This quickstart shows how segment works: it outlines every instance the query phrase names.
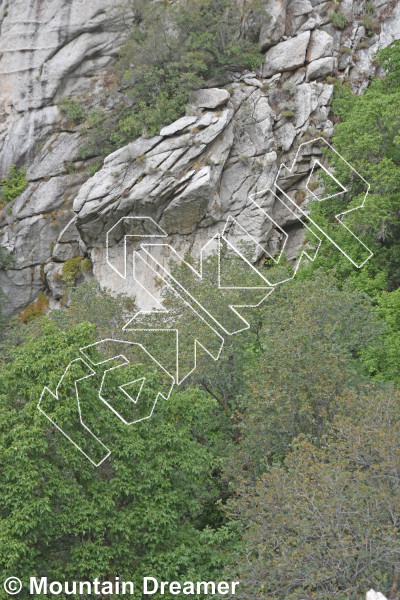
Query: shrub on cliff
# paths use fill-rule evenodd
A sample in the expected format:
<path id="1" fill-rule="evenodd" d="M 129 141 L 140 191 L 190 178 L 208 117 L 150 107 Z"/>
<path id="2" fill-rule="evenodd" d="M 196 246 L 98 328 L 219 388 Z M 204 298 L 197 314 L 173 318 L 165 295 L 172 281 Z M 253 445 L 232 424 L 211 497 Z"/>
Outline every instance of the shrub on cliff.
<path id="1" fill-rule="evenodd" d="M 26 189 L 28 182 L 25 176 L 25 169 L 22 167 L 17 169 L 16 165 L 12 165 L 9 169 L 7 176 L 0 180 L 0 187 L 1 191 L 0 202 L 0 208 L 18 196 Z"/>
<path id="2" fill-rule="evenodd" d="M 363 95 L 352 95 L 347 86 L 337 85 L 333 105 L 338 121 L 333 138 L 334 147 L 371 185 L 364 208 L 355 211 L 346 217 L 345 223 L 375 254 L 360 270 L 354 269 L 352 264 L 338 251 L 328 244 L 323 244 L 313 268 L 323 268 L 330 271 L 335 269 L 339 280 L 351 279 L 359 287 L 372 295 L 379 294 L 382 290 L 391 291 L 400 286 L 400 215 L 399 211 L 400 193 L 400 42 L 394 42 L 391 46 L 379 52 L 376 59 L 388 73 L 381 79 L 374 79 Z M 333 201 L 336 214 L 360 204 L 364 193 L 362 182 L 351 176 L 339 158 L 336 162 L 332 154 L 337 179 L 349 188 L 350 204 L 339 196 L 331 202 L 314 202 L 311 207 L 311 216 L 324 223 L 324 228 L 329 232 L 335 231 L 338 240 L 343 229 L 332 217 Z"/>
<path id="3" fill-rule="evenodd" d="M 144 132 L 150 135 L 157 134 L 161 126 L 174 120 L 183 113 L 190 91 L 202 87 L 207 80 L 213 79 L 219 84 L 227 83 L 229 71 L 245 68 L 254 68 L 260 64 L 263 58 L 258 49 L 258 35 L 263 21 L 267 19 L 267 15 L 260 1 L 236 3 L 229 0 L 189 0 L 173 3 L 155 3 L 148 0 L 140 0 L 125 8 L 132 11 L 134 23 L 129 39 L 123 44 L 115 71 L 126 93 L 126 102 L 107 114 L 99 109 L 90 114 L 87 123 L 88 144 L 83 152 L 89 155 L 98 152 L 100 142 L 105 154 L 127 143 Z"/>

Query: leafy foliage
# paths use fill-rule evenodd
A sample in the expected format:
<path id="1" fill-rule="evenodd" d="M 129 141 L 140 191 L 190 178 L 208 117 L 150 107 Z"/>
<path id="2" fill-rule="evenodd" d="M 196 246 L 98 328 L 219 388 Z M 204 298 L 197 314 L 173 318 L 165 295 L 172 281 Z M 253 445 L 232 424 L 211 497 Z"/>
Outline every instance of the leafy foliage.
<path id="1" fill-rule="evenodd" d="M 214 502 L 219 497 L 219 479 L 217 473 L 220 460 L 213 452 L 213 440 L 219 435 L 212 418 L 214 401 L 196 390 L 174 395 L 168 403 L 159 402 L 150 427 L 147 420 L 130 429 L 111 416 L 109 410 L 103 415 L 94 394 L 85 387 L 81 400 L 86 412 L 95 411 L 95 422 L 101 422 L 103 439 L 113 442 L 113 454 L 96 470 L 35 408 L 44 384 L 54 389 L 66 363 L 77 356 L 78 348 L 93 341 L 93 327 L 86 323 L 65 331 L 44 319 L 41 338 L 30 335 L 25 343 L 12 349 L 9 363 L 3 366 L 1 374 L 1 412 L 0 443 L 2 468 L 0 475 L 2 491 L 0 502 L 0 570 L 2 578 L 17 570 L 22 580 L 29 581 L 30 576 L 47 574 L 51 578 L 61 580 L 119 576 L 131 579 L 133 573 L 148 573 L 171 580 L 181 576 L 205 579 L 215 569 L 221 568 L 216 534 L 209 526 L 221 526 L 222 515 Z M 29 597 L 28 591 L 24 590 L 20 597 Z M 140 373 L 140 364 L 132 370 Z"/>
<path id="2" fill-rule="evenodd" d="M 0 246 L 0 270 L 6 270 L 12 266 L 14 261 L 12 254 L 5 248 Z"/>
<path id="3" fill-rule="evenodd" d="M 102 162 L 98 161 L 91 164 L 87 167 L 87 172 L 88 172 L 90 176 L 92 176 L 101 168 L 102 164 Z"/>
<path id="4" fill-rule="evenodd" d="M 288 285 L 274 292 L 259 315 L 258 343 L 252 356 L 248 353 L 244 374 L 246 385 L 241 404 L 242 419 L 240 423 L 241 443 L 229 468 L 232 477 L 252 481 L 272 464 L 281 461 L 290 449 L 293 441 L 300 435 L 304 435 L 318 446 L 322 445 L 337 413 L 340 394 L 349 386 L 361 386 L 364 379 L 364 370 L 360 360 L 361 351 L 377 339 L 382 329 L 370 301 L 364 294 L 347 288 L 339 291 L 333 278 L 318 272 L 313 279 Z"/>
<path id="5" fill-rule="evenodd" d="M 348 24 L 347 20 L 345 16 L 341 11 L 337 10 L 330 14 L 330 19 L 334 27 L 338 28 L 339 29 L 344 29 L 347 25 Z"/>
<path id="6" fill-rule="evenodd" d="M 3 314 L 4 309 L 6 306 L 7 299 L 5 295 L 1 289 L 0 292 L 0 344 L 2 340 L 6 333 L 6 326 L 8 322 L 8 318 Z"/>
<path id="7" fill-rule="evenodd" d="M 14 199 L 19 195 L 26 189 L 28 182 L 25 176 L 25 170 L 23 167 L 17 168 L 16 165 L 12 165 L 9 169 L 7 177 L 4 177 L 0 182 L 1 192 L 0 203 L 0 207 L 4 206 L 7 203 Z"/>
<path id="8" fill-rule="evenodd" d="M 27 307 L 18 317 L 25 323 L 29 323 L 33 320 L 45 314 L 48 310 L 49 302 L 44 292 L 41 292 L 38 297 L 38 299 Z"/>
<path id="9" fill-rule="evenodd" d="M 364 8 L 364 13 L 362 18 L 359 23 L 364 26 L 366 30 L 368 35 L 373 35 L 374 31 L 379 27 L 379 21 L 376 20 L 376 16 L 377 12 L 375 4 L 371 1 L 366 1 Z"/>
<path id="10" fill-rule="evenodd" d="M 240 519 L 244 529 L 244 554 L 232 556 L 238 562 L 229 569 L 230 576 L 240 577 L 243 583 L 237 596 L 242 599 L 258 598 L 264 600 L 324 600 L 333 596 L 341 600 L 358 600 L 370 586 L 387 591 L 391 587 L 394 565 L 398 560 L 399 535 L 396 517 L 400 491 L 398 442 L 396 433 L 400 417 L 400 393 L 390 388 L 372 388 L 361 395 L 352 390 L 341 397 L 340 413 L 334 421 L 334 434 L 321 449 L 301 435 L 283 464 L 272 466 L 257 482 L 254 487 L 243 487 L 237 497 L 229 502 L 228 511 L 232 518 Z"/>
<path id="11" fill-rule="evenodd" d="M 298 280 L 278 293 L 279 305 L 272 304 L 260 337 L 260 351 L 249 362 L 247 393 L 240 427 L 240 441 L 225 464 L 225 472 L 235 493 L 228 501 L 228 516 L 242 527 L 243 546 L 228 556 L 228 574 L 244 581 L 238 596 L 244 599 L 292 600 L 359 599 L 370 586 L 393 598 L 397 597 L 399 576 L 397 507 L 399 502 L 399 458 L 397 436 L 400 400 L 398 387 L 388 384 L 371 385 L 362 364 L 374 379 L 399 382 L 400 346 L 399 196 L 399 160 L 400 43 L 395 42 L 376 56 L 388 74 L 372 83 L 363 95 L 353 96 L 346 85 L 335 83 L 334 110 L 339 120 L 333 138 L 335 148 L 372 185 L 365 207 L 346 216 L 346 223 L 375 254 L 362 269 L 356 271 L 340 253 L 324 243 L 317 260 L 299 273 Z M 359 205 L 364 195 L 361 184 L 338 160 L 334 165 L 337 177 L 350 191 L 350 204 L 337 197 L 328 207 L 316 201 L 311 207 L 311 216 L 339 240 L 342 229 L 331 216 Z M 374 19 L 374 7 L 366 5 L 364 18 Z M 374 300 L 356 292 L 357 288 L 368 292 Z M 329 192 L 329 180 L 322 176 L 321 182 Z M 329 274 L 324 283 L 321 271 Z"/>
<path id="12" fill-rule="evenodd" d="M 400 362 L 400 288 L 391 292 L 383 292 L 378 298 L 377 312 L 382 318 L 386 324 L 387 329 L 379 344 L 365 349 L 363 355 L 363 359 L 373 377 L 390 381 L 400 382 L 400 372 L 399 368 Z"/>
<path id="13" fill-rule="evenodd" d="M 350 263 L 339 252 L 324 244 L 314 268 L 334 269 L 342 282 L 347 278 L 372 295 L 384 290 L 395 290 L 400 284 L 400 220 L 399 216 L 400 150 L 398 133 L 400 128 L 400 86 L 399 69 L 400 45 L 396 41 L 390 48 L 378 53 L 377 59 L 388 72 L 387 76 L 379 80 L 374 80 L 363 95 L 352 95 L 346 86 L 337 85 L 333 108 L 341 121 L 336 127 L 333 141 L 336 149 L 372 185 L 364 207 L 346 217 L 346 225 L 352 229 L 375 254 L 360 271 L 355 271 Z M 363 198 L 362 191 L 356 177 L 351 180 L 338 159 L 335 167 L 338 179 L 351 190 L 351 202 L 346 206 L 338 196 L 335 207 L 335 213 L 360 205 Z M 311 208 L 311 215 L 324 222 L 328 231 L 336 230 L 335 235 L 339 241 L 343 229 L 328 216 L 328 211 L 332 216 L 332 202 L 329 207 L 316 201 Z"/>
<path id="14" fill-rule="evenodd" d="M 187 0 L 177 3 L 154 3 L 149 0 L 138 0 L 123 9 L 133 11 L 134 25 L 129 38 L 122 47 L 116 69 L 117 75 L 125 90 L 126 100 L 110 113 L 97 109 L 90 113 L 85 125 L 89 142 L 82 152 L 87 155 L 97 154 L 101 143 L 103 153 L 107 154 L 142 134 L 155 135 L 163 124 L 169 123 L 183 114 L 190 91 L 203 86 L 207 80 L 216 79 L 220 84 L 229 81 L 228 72 L 245 67 L 254 68 L 262 63 L 263 58 L 259 51 L 257 42 L 261 24 L 267 17 L 261 3 L 257 0 L 250 3 L 233 3 L 228 0 Z"/>
<path id="15" fill-rule="evenodd" d="M 75 284 L 78 277 L 84 272 L 90 272 L 91 268 L 91 264 L 90 259 L 81 257 L 80 256 L 67 259 L 63 264 L 62 271 L 61 275 L 63 280 L 66 284 L 70 286 Z"/>
<path id="16" fill-rule="evenodd" d="M 18 319 L 5 332 L 0 363 L 0 578 L 18 572 L 22 580 L 45 574 L 54 579 L 130 578 L 147 573 L 163 579 L 220 579 L 224 564 L 226 577 L 242 580 L 237 597 L 244 600 L 359 600 L 370 586 L 397 598 L 400 566 L 399 553 L 400 456 L 399 451 L 400 276 L 399 165 L 400 44 L 396 42 L 377 56 L 388 75 L 373 82 L 363 96 L 352 96 L 345 85 L 336 84 L 334 109 L 339 120 L 333 140 L 337 149 L 372 185 L 366 207 L 349 215 L 346 222 L 375 253 L 362 270 L 355 270 L 338 252 L 323 244 L 320 258 L 244 316 L 251 322 L 248 331 L 228 337 L 218 362 L 199 355 L 198 369 L 167 402 L 159 401 L 152 419 L 127 428 L 99 401 L 96 388 L 82 382 L 81 402 L 90 426 L 114 451 L 97 470 L 35 408 L 44 385 L 54 390 L 66 365 L 78 356 L 80 347 L 117 334 L 136 310 L 134 301 L 123 296 L 112 298 L 92 281 L 73 287 L 84 266 L 81 258 L 66 265 L 64 275 L 69 285 L 69 308 L 43 317 Z M 234 60 L 223 53 L 214 58 L 208 31 L 216 33 L 218 15 L 225 52 L 237 33 L 236 9 L 230 3 L 199 0 L 167 5 L 135 2 L 136 24 L 118 67 L 130 100 L 113 120 L 114 145 L 140 132 L 133 111 L 151 128 L 158 123 L 157 109 L 177 111 L 195 80 L 225 75 Z M 184 265 L 171 266 L 172 273 L 210 312 L 232 328 L 237 317 L 226 306 L 241 303 L 240 291 L 222 291 L 216 288 L 217 258 L 211 254 L 203 263 L 203 283 Z M 331 215 L 359 204 L 362 192 L 359 182 L 336 163 L 337 176 L 350 190 L 350 205 L 336 197 L 334 207 L 315 202 L 311 215 L 340 241 L 340 230 Z M 174 295 L 166 290 L 163 300 L 171 318 L 179 316 L 190 337 L 198 325 L 191 312 L 181 314 Z M 220 265 L 226 283 L 253 284 L 242 264 L 232 259 Z M 251 49 L 255 4 L 237 9 L 247 11 L 238 39 Z M 163 337 L 155 341 L 154 353 L 173 361 L 176 348 Z M 105 115 L 100 112 L 90 114 L 87 121 L 102 140 Z M 143 376 L 143 365 L 132 354 L 128 372 L 131 381 Z M 57 409 L 68 424 L 75 417 L 68 402 L 60 402 Z M 151 394 L 161 382 L 159 372 L 146 370 Z M 182 94 L 176 102 L 178 71 L 183 73 Z M 115 356 L 108 341 L 99 360 Z M 193 359 L 193 347 L 187 348 L 182 358 Z M 373 18 L 373 9 L 365 5 L 365 15 Z M 114 390 L 119 380 L 113 372 Z"/>
<path id="17" fill-rule="evenodd" d="M 94 280 L 84 282 L 72 290 L 70 296 L 68 310 L 53 311 L 49 316 L 62 330 L 67 330 L 78 325 L 83 322 L 89 322 L 94 326 L 96 338 L 100 339 L 114 335 L 121 331 L 122 327 L 127 321 L 130 315 L 136 310 L 136 306 L 135 302 L 132 298 L 121 295 L 114 297 L 107 293 L 104 289 L 100 288 Z"/>
<path id="18" fill-rule="evenodd" d="M 81 103 L 76 100 L 71 99 L 66 97 L 62 97 L 59 104 L 59 109 L 61 113 L 66 119 L 74 124 L 79 123 L 83 121 L 86 115 L 85 110 Z"/>

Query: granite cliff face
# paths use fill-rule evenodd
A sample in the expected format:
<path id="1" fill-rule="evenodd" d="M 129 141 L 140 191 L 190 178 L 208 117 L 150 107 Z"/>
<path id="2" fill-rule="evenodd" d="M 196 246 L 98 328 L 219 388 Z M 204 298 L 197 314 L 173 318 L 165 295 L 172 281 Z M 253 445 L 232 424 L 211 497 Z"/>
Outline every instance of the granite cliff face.
<path id="1" fill-rule="evenodd" d="M 56 105 L 61 95 L 71 96 L 93 88 L 100 81 L 105 69 L 112 63 L 125 32 L 121 15 L 113 11 L 114 0 L 95 0 L 88 2 L 81 0 L 52 0 L 48 2 L 37 0 L 2 0 L 0 7 L 0 166 L 2 174 L 12 163 L 23 161 L 28 165 L 32 159 L 34 148 L 59 127 L 60 115 Z"/>
<path id="2" fill-rule="evenodd" d="M 64 262 L 75 257 L 90 257 L 94 276 L 103 286 L 136 295 L 138 291 L 109 268 L 105 258 L 106 232 L 124 216 L 149 216 L 168 232 L 167 242 L 180 252 L 197 251 L 212 234 L 220 232 L 228 216 L 238 217 L 249 232 L 273 252 L 279 247 L 280 235 L 271 220 L 256 218 L 250 196 L 271 186 L 282 163 L 291 163 L 300 142 L 321 136 L 329 141 L 333 128 L 330 106 L 334 78 L 349 81 L 355 91 L 362 91 L 377 68 L 373 61 L 374 51 L 400 37 L 400 2 L 376 0 L 377 17 L 373 32 L 361 25 L 364 3 L 344 0 L 340 7 L 349 24 L 340 30 L 331 23 L 332 4 L 312 0 L 266 0 L 270 20 L 259 37 L 265 60 L 259 72 L 234 73 L 227 88 L 208 88 L 192 94 L 186 116 L 164 127 L 156 137 L 137 139 L 106 158 L 100 170 L 91 177 L 78 153 L 83 141 L 78 127 L 61 116 L 58 106 L 61 97 L 104 94 L 107 86 L 107 69 L 114 63 L 120 43 L 128 33 L 127 21 L 114 0 L 52 0 L 46 3 L 39 0 L 0 0 L 0 176 L 5 176 L 11 164 L 25 165 L 29 184 L 24 192 L 0 211 L 0 245 L 13 255 L 13 265 L 7 270 L 0 270 L 0 285 L 8 298 L 6 313 L 16 315 L 45 291 L 53 308 L 58 306 L 66 290 L 61 276 Z M 301 221 L 272 201 L 267 212 L 289 235 L 288 257 L 294 256 L 303 241 Z M 303 208 L 307 201 L 305 190 L 312 154 L 281 184 Z M 116 253 L 121 239 L 114 239 Z"/>

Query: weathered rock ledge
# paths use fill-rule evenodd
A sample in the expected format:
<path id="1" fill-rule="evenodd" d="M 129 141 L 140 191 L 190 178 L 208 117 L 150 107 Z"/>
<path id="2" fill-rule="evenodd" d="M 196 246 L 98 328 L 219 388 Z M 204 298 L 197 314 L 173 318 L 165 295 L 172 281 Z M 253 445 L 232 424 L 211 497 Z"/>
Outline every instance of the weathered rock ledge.
<path id="1" fill-rule="evenodd" d="M 9 298 L 7 312 L 15 315 L 35 299 L 40 291 L 45 290 L 55 308 L 65 291 L 60 276 L 63 263 L 72 257 L 91 257 L 95 279 L 109 288 L 133 294 L 130 284 L 110 272 L 105 259 L 105 234 L 122 216 L 149 215 L 169 233 L 166 241 L 180 252 L 197 252 L 203 243 L 221 229 L 228 215 L 239 217 L 253 237 L 275 249 L 279 247 L 279 234 L 270 221 L 255 218 L 250 196 L 271 186 L 282 163 L 290 163 L 300 142 L 320 136 L 329 139 L 333 131 L 330 106 L 335 78 L 349 81 L 356 92 L 363 89 L 377 69 L 372 59 L 377 49 L 400 37 L 400 4 L 382 0 L 376 2 L 379 25 L 371 36 L 359 22 L 364 3 L 348 0 L 341 4 L 348 23 L 342 31 L 332 27 L 329 3 L 304 0 L 266 1 L 271 20 L 261 33 L 260 43 L 265 52 L 265 63 L 258 73 L 235 73 L 227 88 L 199 90 L 192 95 L 187 115 L 162 128 L 158 136 L 138 139 L 106 158 L 101 169 L 91 178 L 78 154 L 83 141 L 78 128 L 65 125 L 56 106 L 62 95 L 70 96 L 87 91 L 92 95 L 104 89 L 106 69 L 113 61 L 125 29 L 110 0 L 88 2 L 60 0 L 45 4 L 37 0 L 17 0 L 14 4 L 0 3 L 0 39 L 2 51 L 0 59 L 0 169 L 3 176 L 11 162 L 26 165 L 29 188 L 0 212 L 0 245 L 12 252 L 14 263 L 11 269 L 0 272 L 0 285 Z M 287 253 L 293 257 L 302 242 L 301 223 L 279 206 L 270 205 L 269 215 L 291 235 Z M 310 162 L 305 161 L 284 185 L 301 204 Z"/>

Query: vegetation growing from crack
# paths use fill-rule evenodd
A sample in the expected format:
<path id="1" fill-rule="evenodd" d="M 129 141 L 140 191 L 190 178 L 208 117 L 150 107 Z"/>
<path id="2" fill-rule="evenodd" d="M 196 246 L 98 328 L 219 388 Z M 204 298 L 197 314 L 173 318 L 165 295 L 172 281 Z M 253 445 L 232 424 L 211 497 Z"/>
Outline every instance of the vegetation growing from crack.
<path id="1" fill-rule="evenodd" d="M 25 190 L 28 185 L 28 182 L 25 175 L 25 168 L 23 167 L 17 168 L 17 165 L 12 165 L 9 169 L 7 176 L 0 180 L 0 186 L 1 193 L 0 200 L 0 209 L 9 202 L 13 200 Z"/>
<path id="2" fill-rule="evenodd" d="M 0 247 L 0 271 L 2 270 L 6 270 L 12 266 L 14 262 L 14 258 L 12 255 L 6 248 Z"/>
<path id="3" fill-rule="evenodd" d="M 106 155 L 141 135 L 156 135 L 164 124 L 171 122 L 183 114 L 191 91 L 202 87 L 206 81 L 213 80 L 220 85 L 228 82 L 230 72 L 240 69 L 257 67 L 263 59 L 258 47 L 258 37 L 261 25 L 269 18 L 260 1 L 233 3 L 228 0 L 187 0 L 177 3 L 155 3 L 148 0 L 138 0 L 124 9 L 133 11 L 133 24 L 128 40 L 123 44 L 114 72 L 124 92 L 124 98 L 111 112 L 97 108 L 89 113 L 83 125 L 88 144 L 80 151 L 83 157 L 101 154 Z M 82 117 L 80 108 L 73 103 L 64 101 L 65 114 L 73 119 Z"/>
<path id="4" fill-rule="evenodd" d="M 60 279 L 69 286 L 75 285 L 76 282 L 79 276 L 81 276 L 83 272 L 89 273 L 91 270 L 91 262 L 89 258 L 85 258 L 78 256 L 66 260 L 63 264 Z"/>
<path id="5" fill-rule="evenodd" d="M 49 302 L 47 297 L 44 292 L 41 292 L 38 297 L 38 299 L 27 307 L 18 317 L 23 323 L 27 324 L 36 319 L 44 315 L 47 311 L 49 306 Z"/>
<path id="6" fill-rule="evenodd" d="M 198 350 L 198 370 L 167 401 L 158 403 L 151 420 L 129 429 L 107 415 L 95 388 L 81 386 L 82 408 L 115 444 L 112 455 L 96 470 L 35 408 L 44 385 L 54 392 L 66 365 L 79 356 L 79 348 L 117 333 L 138 310 L 130 298 L 113 298 L 90 282 L 69 290 L 69 308 L 44 316 L 34 307 L 4 331 L 0 357 L 0 580 L 17 571 L 24 582 L 34 573 L 46 573 L 51 580 L 89 580 L 100 574 L 129 579 L 134 571 L 169 580 L 240 578 L 237 600 L 360 600 L 371 585 L 394 598 L 398 597 L 399 551 L 400 460 L 398 434 L 400 423 L 400 252 L 399 248 L 400 130 L 400 43 L 395 43 L 377 56 L 388 75 L 373 82 L 363 95 L 353 96 L 347 87 L 335 82 L 334 110 L 338 121 L 333 139 L 336 148 L 371 184 L 369 199 L 361 211 L 354 211 L 348 223 L 375 254 L 361 270 L 356 270 L 331 245 L 323 244 L 314 263 L 300 270 L 294 280 L 274 289 L 266 301 L 247 313 L 249 331 L 227 337 L 220 360 L 215 361 Z M 178 266 L 176 273 L 185 288 L 190 282 L 202 303 L 214 313 L 225 316 L 224 306 L 212 285 L 202 286 L 188 269 Z M 361 192 L 356 180 L 346 176 L 337 162 L 337 178 L 350 188 L 350 202 L 359 203 Z M 78 256 L 68 262 L 63 275 L 73 288 L 85 260 Z M 330 232 L 339 226 L 320 202 L 310 208 Z M 163 357 L 176 350 L 164 337 L 154 348 Z M 243 283 L 242 274 L 233 262 L 230 273 Z M 131 380 L 141 376 L 139 364 L 130 369 Z M 157 391 L 155 376 L 149 375 L 151 391 Z M 61 402 L 59 409 L 69 415 L 68 403 Z M 337 197 L 336 213 L 345 208 Z M 24 589 L 20 598 L 30 597 Z"/>
<path id="7" fill-rule="evenodd" d="M 77 124 L 81 122 L 85 119 L 86 115 L 85 109 L 83 105 L 79 101 L 71 99 L 66 97 L 62 97 L 58 106 L 61 113 L 63 117 L 73 125 Z"/>
<path id="8" fill-rule="evenodd" d="M 336 10 L 331 13 L 330 16 L 331 23 L 332 23 L 334 27 L 341 30 L 345 28 L 348 24 L 347 20 L 344 14 L 340 10 Z"/>

